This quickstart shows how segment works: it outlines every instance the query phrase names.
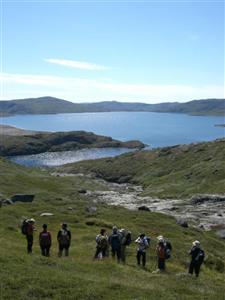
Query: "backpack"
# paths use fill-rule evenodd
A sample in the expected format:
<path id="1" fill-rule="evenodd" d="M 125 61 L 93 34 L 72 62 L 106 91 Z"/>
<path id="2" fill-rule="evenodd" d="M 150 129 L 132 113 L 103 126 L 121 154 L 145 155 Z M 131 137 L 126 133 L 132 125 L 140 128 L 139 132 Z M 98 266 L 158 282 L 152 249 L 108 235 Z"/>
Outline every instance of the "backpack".
<path id="1" fill-rule="evenodd" d="M 100 249 L 104 250 L 108 248 L 108 242 L 106 237 L 104 236 L 102 236 L 99 241 L 98 244 L 100 248 Z"/>
<path id="2" fill-rule="evenodd" d="M 49 232 L 41 232 L 40 235 L 40 245 L 43 246 L 49 246 L 51 244 L 51 240 Z"/>
<path id="3" fill-rule="evenodd" d="M 23 235 L 27 235 L 28 227 L 29 224 L 27 219 L 26 219 L 22 221 L 21 228 L 21 232 Z"/>
<path id="4" fill-rule="evenodd" d="M 148 244 L 148 247 L 150 247 L 151 238 L 147 236 L 145 238 Z"/>
<path id="5" fill-rule="evenodd" d="M 172 249 L 172 245 L 171 245 L 170 241 L 166 241 L 165 244 L 165 259 L 169 259 L 171 256 Z"/>
<path id="6" fill-rule="evenodd" d="M 69 244 L 69 235 L 67 230 L 60 230 L 60 234 L 58 239 L 60 244 L 62 245 L 66 245 Z"/>
<path id="7" fill-rule="evenodd" d="M 203 250 L 201 249 L 200 249 L 198 254 L 195 259 L 195 261 L 199 263 L 200 264 L 202 264 L 204 260 L 205 255 Z"/>
<path id="8" fill-rule="evenodd" d="M 125 237 L 125 241 L 124 245 L 129 246 L 131 244 L 132 240 L 131 236 L 131 232 L 128 232 Z"/>

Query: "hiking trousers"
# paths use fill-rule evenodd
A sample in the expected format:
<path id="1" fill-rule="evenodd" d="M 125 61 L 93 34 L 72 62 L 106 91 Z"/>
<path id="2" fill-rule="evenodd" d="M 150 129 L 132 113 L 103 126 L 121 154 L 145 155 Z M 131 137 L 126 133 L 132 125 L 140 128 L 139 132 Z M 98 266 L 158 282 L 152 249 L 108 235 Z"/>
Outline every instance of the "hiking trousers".
<path id="1" fill-rule="evenodd" d="M 97 246 L 96 249 L 95 255 L 94 258 L 97 259 L 98 258 L 100 253 L 102 253 L 102 258 L 106 257 L 107 255 L 107 248 L 103 249 L 103 248 Z"/>
<path id="2" fill-rule="evenodd" d="M 68 256 L 69 254 L 69 249 L 70 245 L 69 244 L 65 245 L 59 244 L 59 249 L 58 256 L 61 257 L 63 253 L 64 249 L 65 251 L 65 256 Z"/>
<path id="3" fill-rule="evenodd" d="M 33 239 L 33 235 L 26 235 L 27 243 L 27 251 L 28 253 L 32 253 Z"/>
<path id="4" fill-rule="evenodd" d="M 198 277 L 200 272 L 200 266 L 202 265 L 197 262 L 193 261 L 190 262 L 189 270 L 189 274 L 193 274 L 193 272 L 195 272 L 196 277 Z"/>
<path id="5" fill-rule="evenodd" d="M 146 253 L 142 251 L 137 251 L 137 257 L 136 255 L 137 259 L 137 264 L 140 265 L 141 261 L 142 258 L 142 266 L 144 267 L 146 263 Z"/>
<path id="6" fill-rule="evenodd" d="M 165 258 L 158 258 L 158 269 L 162 271 L 166 270 L 165 269 Z"/>
<path id="7" fill-rule="evenodd" d="M 121 257 L 121 248 L 115 248 L 117 249 L 112 248 L 112 256 L 114 259 L 116 255 L 117 257 L 118 263 L 120 261 Z"/>
<path id="8" fill-rule="evenodd" d="M 121 248 L 121 260 L 124 264 L 126 261 L 126 245 L 122 245 Z"/>
<path id="9" fill-rule="evenodd" d="M 50 255 L 50 248 L 51 246 L 50 245 L 46 246 L 44 246 L 40 245 L 41 249 L 41 252 L 43 256 L 49 257 Z"/>

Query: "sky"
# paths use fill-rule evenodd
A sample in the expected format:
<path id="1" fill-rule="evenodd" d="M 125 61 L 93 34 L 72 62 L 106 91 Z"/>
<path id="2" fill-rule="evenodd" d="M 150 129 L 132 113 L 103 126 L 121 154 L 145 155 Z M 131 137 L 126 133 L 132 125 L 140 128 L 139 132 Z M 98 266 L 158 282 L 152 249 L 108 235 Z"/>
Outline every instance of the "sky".
<path id="1" fill-rule="evenodd" d="M 4 100 L 50 96 L 77 102 L 91 102 L 115 100 L 119 101 L 155 103 L 176 101 L 183 102 L 195 99 L 216 98 L 224 98 L 224 0 L 205 1 L 201 0 L 162 0 L 142 0 L 136 1 L 130 0 L 85 0 L 81 1 L 71 0 L 58 1 L 44 0 L 1 0 L 1 86 L 0 99 Z"/>

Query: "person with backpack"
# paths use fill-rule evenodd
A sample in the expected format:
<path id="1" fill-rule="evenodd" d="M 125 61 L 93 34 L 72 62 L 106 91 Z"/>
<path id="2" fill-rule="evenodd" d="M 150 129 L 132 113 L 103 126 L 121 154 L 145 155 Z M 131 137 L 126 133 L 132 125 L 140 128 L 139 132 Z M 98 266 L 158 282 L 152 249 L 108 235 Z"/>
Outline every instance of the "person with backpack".
<path id="1" fill-rule="evenodd" d="M 196 277 L 198 277 L 200 272 L 200 268 L 204 260 L 205 255 L 204 251 L 200 246 L 200 242 L 196 240 L 192 243 L 192 247 L 189 253 L 190 256 L 191 254 L 191 261 L 189 267 L 189 274 L 193 275 L 193 271 L 195 273 Z"/>
<path id="2" fill-rule="evenodd" d="M 96 251 L 94 257 L 94 259 L 101 259 L 106 257 L 108 253 L 108 238 L 106 234 L 106 229 L 101 229 L 99 234 L 96 237 L 96 243 L 97 243 L 96 247 Z"/>
<path id="3" fill-rule="evenodd" d="M 50 248 L 52 243 L 51 236 L 50 232 L 48 231 L 47 230 L 47 224 L 43 224 L 43 230 L 39 235 L 39 242 L 41 250 L 42 255 L 48 257 L 50 256 Z"/>
<path id="4" fill-rule="evenodd" d="M 157 259 L 158 261 L 158 270 L 161 271 L 165 271 L 165 267 L 166 253 L 166 244 L 164 239 L 161 235 L 159 238 L 158 236 L 158 244 L 156 248 Z"/>
<path id="5" fill-rule="evenodd" d="M 137 254 L 136 256 L 137 260 L 137 264 L 140 265 L 142 258 L 142 266 L 145 267 L 146 263 L 146 250 L 149 246 L 148 240 L 147 239 L 144 233 L 143 234 L 139 234 L 141 235 L 134 241 L 138 244 L 137 250 Z"/>
<path id="6" fill-rule="evenodd" d="M 31 219 L 27 219 L 23 221 L 21 228 L 22 234 L 24 234 L 26 236 L 27 244 L 27 252 L 28 254 L 32 254 L 33 240 L 33 233 L 35 230 L 34 223 L 35 225 L 35 221 L 32 217 Z"/>
<path id="7" fill-rule="evenodd" d="M 71 233 L 67 228 L 67 224 L 65 223 L 63 223 L 62 226 L 57 235 L 58 247 L 59 247 L 58 256 L 61 257 L 63 253 L 64 250 L 65 252 L 65 256 L 68 256 L 69 254 L 69 249 L 71 242 Z"/>
<path id="8" fill-rule="evenodd" d="M 119 232 L 121 236 L 121 260 L 125 265 L 126 259 L 126 247 L 130 245 L 132 241 L 131 237 L 131 233 L 129 230 L 128 233 L 125 229 L 121 229 Z"/>
<path id="9" fill-rule="evenodd" d="M 116 255 L 117 257 L 117 261 L 120 262 L 121 260 L 121 235 L 118 230 L 116 226 L 113 227 L 113 231 L 112 233 L 109 237 L 109 243 L 111 247 L 112 258 L 114 259 Z"/>

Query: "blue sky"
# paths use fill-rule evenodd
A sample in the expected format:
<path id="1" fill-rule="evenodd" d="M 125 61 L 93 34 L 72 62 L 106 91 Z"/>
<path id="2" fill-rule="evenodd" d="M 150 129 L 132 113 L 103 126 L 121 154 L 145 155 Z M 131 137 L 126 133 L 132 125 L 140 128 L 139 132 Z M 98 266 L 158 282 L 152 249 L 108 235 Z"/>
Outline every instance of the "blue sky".
<path id="1" fill-rule="evenodd" d="M 2 0 L 2 43 L 1 47 L 2 55 L 1 77 L 2 81 L 1 98 L 3 100 L 49 95 L 77 102 L 87 102 L 107 100 L 130 101 L 137 101 L 153 103 L 169 101 L 184 101 L 211 97 L 224 98 L 224 1 L 126 1 L 40 1 Z"/>

